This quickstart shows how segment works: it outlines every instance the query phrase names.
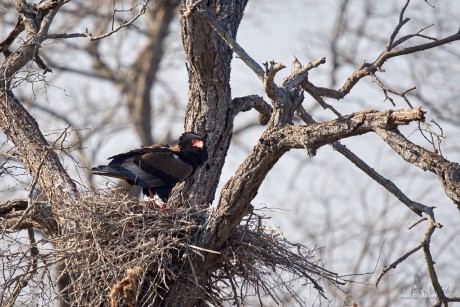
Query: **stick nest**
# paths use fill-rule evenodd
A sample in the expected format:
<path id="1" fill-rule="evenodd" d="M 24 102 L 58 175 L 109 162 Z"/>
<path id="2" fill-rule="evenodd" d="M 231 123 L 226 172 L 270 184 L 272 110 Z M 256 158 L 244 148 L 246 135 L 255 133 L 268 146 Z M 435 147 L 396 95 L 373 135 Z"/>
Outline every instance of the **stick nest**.
<path id="1" fill-rule="evenodd" d="M 209 214 L 209 208 L 179 208 L 164 212 L 157 211 L 152 203 L 139 201 L 126 195 L 109 195 L 84 193 L 76 206 L 74 203 L 68 211 L 58 212 L 58 216 L 63 216 L 75 232 L 61 230 L 64 234 L 50 239 L 56 248 L 48 256 L 63 264 L 60 279 L 70 279 L 64 297 L 73 306 L 144 306 L 159 305 L 174 283 L 183 280 L 198 280 L 189 272 L 198 273 L 201 268 L 192 265 L 191 257 L 204 259 L 208 252 L 217 255 L 212 278 L 200 287 L 204 296 L 202 301 L 209 305 L 221 305 L 226 301 L 238 305 L 254 297 L 261 305 L 264 300 L 283 304 L 287 297 L 299 301 L 297 295 L 292 289 L 292 282 L 312 285 L 320 295 L 324 295 L 320 282 L 327 281 L 337 285 L 341 283 L 336 274 L 322 268 L 317 251 L 298 244 L 288 242 L 277 228 L 265 228 L 263 216 L 253 213 L 245 218 L 221 251 L 211 251 L 199 246 L 199 239 Z"/>

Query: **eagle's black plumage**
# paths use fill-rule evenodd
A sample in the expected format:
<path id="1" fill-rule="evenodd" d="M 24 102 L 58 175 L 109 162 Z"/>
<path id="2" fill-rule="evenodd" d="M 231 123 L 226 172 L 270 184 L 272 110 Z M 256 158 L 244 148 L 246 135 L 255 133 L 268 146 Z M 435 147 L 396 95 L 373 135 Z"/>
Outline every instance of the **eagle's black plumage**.
<path id="1" fill-rule="evenodd" d="M 184 180 L 193 174 L 197 167 L 203 165 L 208 157 L 205 140 L 202 136 L 189 132 L 183 134 L 180 138 L 177 146 L 173 147 L 166 145 L 154 145 L 133 150 L 110 157 L 113 160 L 107 165 L 102 165 L 92 169 L 92 174 L 118 178 L 126 180 L 129 184 L 142 186 L 144 194 L 151 196 L 157 194 L 163 201 L 167 200 L 175 184 Z"/>

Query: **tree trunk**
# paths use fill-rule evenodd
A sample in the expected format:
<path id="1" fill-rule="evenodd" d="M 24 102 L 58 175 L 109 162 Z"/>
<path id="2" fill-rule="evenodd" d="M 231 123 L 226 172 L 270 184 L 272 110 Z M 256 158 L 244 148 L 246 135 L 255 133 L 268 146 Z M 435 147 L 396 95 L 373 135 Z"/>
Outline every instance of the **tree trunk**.
<path id="1" fill-rule="evenodd" d="M 194 131 L 207 136 L 209 159 L 203 167 L 189 180 L 175 188 L 176 193 L 171 196 L 170 201 L 176 204 L 207 205 L 213 201 L 231 138 L 233 128 L 234 112 L 232 105 L 230 78 L 232 51 L 217 33 L 203 19 L 182 17 L 182 38 L 188 64 L 189 80 L 189 101 L 186 111 L 185 131 Z M 187 263 L 190 274 L 183 270 L 182 277 L 173 284 L 165 300 L 165 306 L 198 306 L 204 304 L 206 283 L 209 279 L 215 263 L 218 259 L 219 255 L 208 255 L 205 262 L 199 257 L 191 257 L 191 261 Z M 210 13 L 235 37 L 248 0 L 223 0 L 221 1 L 208 1 L 203 4 Z M 183 9 L 188 8 L 193 2 L 183 0 Z"/>
<path id="2" fill-rule="evenodd" d="M 189 83 L 189 100 L 186 111 L 186 118 L 184 127 L 186 131 L 193 131 L 207 135 L 209 159 L 204 167 L 199 170 L 192 180 L 187 182 L 186 190 L 188 195 L 183 195 L 181 203 L 188 201 L 196 205 L 205 205 L 211 203 L 215 196 L 217 186 L 229 145 L 232 133 L 234 116 L 232 114 L 230 79 L 232 52 L 228 46 L 206 21 L 196 18 L 189 18 L 181 17 L 183 45 L 188 63 Z M 226 0 L 222 1 L 209 1 L 202 5 L 223 25 L 227 26 L 226 30 L 235 37 L 248 0 Z M 183 1 L 183 9 L 187 8 L 193 1 Z M 201 183 L 193 185 L 194 181 Z M 176 190 L 182 189 L 181 185 Z"/>

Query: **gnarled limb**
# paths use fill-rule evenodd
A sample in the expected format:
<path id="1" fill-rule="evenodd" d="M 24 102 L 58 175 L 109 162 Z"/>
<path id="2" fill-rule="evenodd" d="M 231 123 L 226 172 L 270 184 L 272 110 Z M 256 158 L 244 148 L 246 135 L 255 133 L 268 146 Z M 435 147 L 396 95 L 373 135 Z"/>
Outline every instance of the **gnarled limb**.
<path id="1" fill-rule="evenodd" d="M 226 183 L 222 190 L 218 204 L 214 207 L 207 226 L 203 241 L 204 246 L 213 249 L 219 249 L 250 208 L 250 203 L 255 196 L 266 175 L 283 154 L 293 148 L 305 148 L 310 155 L 314 155 L 316 149 L 341 139 L 382 129 L 393 129 L 399 125 L 404 125 L 414 121 L 424 121 L 424 111 L 418 110 L 400 110 L 379 112 L 373 111 L 359 112 L 351 115 L 345 116 L 338 120 L 307 125 L 295 126 L 288 125 L 282 128 L 270 126 L 260 138 L 259 142 L 238 169 L 234 176 Z"/>
<path id="2" fill-rule="evenodd" d="M 259 113 L 259 124 L 266 125 L 269 121 L 272 114 L 272 107 L 268 103 L 264 101 L 263 97 L 255 95 L 251 95 L 249 96 L 234 98 L 232 102 L 234 112 L 233 116 L 236 116 L 239 112 L 243 112 L 251 110 L 252 108 L 256 109 Z"/>
<path id="3" fill-rule="evenodd" d="M 406 161 L 417 166 L 425 171 L 429 171 L 437 175 L 446 194 L 452 200 L 460 211 L 460 163 L 452 162 L 439 155 L 413 143 L 406 138 L 397 130 L 389 130 L 377 129 L 376 132 L 390 147 Z"/>

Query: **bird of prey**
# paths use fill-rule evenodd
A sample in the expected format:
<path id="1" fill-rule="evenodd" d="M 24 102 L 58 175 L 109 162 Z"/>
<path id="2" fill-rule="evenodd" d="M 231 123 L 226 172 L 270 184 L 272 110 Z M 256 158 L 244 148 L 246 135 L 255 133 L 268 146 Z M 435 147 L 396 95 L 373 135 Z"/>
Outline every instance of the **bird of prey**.
<path id="1" fill-rule="evenodd" d="M 143 188 L 143 193 L 153 199 L 156 194 L 163 202 L 167 201 L 174 186 L 178 183 L 190 177 L 199 166 L 202 166 L 207 159 L 208 155 L 204 137 L 192 132 L 185 132 L 179 139 L 178 145 L 173 147 L 158 144 L 133 150 L 107 158 L 113 160 L 107 165 L 102 165 L 92 168 L 92 174 L 124 179 L 131 185 L 138 185 Z"/>

